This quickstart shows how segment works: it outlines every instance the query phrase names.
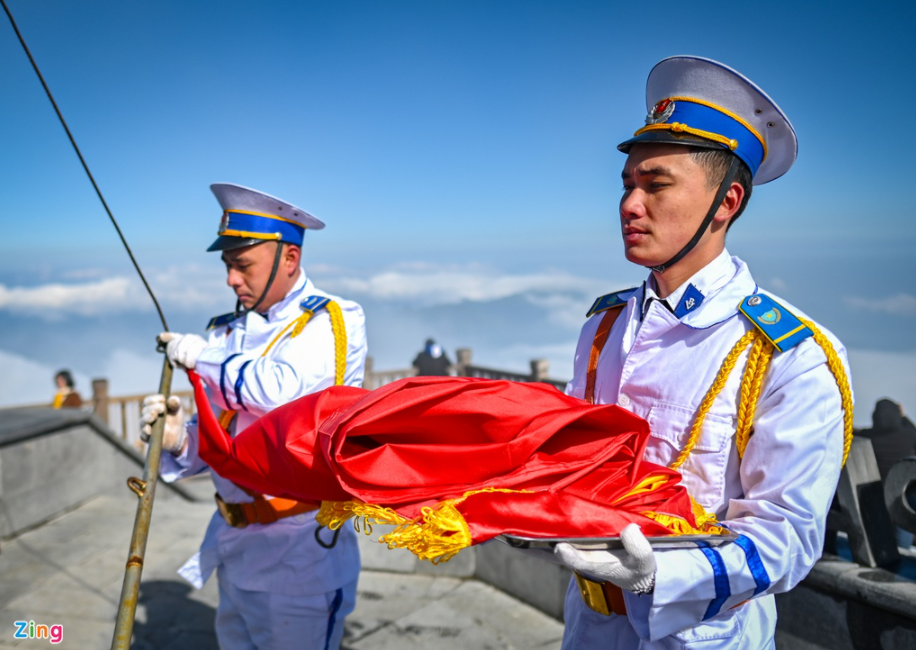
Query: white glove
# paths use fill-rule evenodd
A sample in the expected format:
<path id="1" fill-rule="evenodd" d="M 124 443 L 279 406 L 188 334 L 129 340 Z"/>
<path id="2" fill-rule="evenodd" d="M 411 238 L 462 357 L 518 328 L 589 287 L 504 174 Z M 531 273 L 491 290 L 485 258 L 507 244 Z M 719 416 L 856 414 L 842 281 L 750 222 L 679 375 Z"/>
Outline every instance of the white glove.
<path id="1" fill-rule="evenodd" d="M 170 396 L 167 408 L 164 396 L 160 394 L 148 395 L 144 400 L 140 417 L 141 423 L 141 438 L 144 442 L 148 442 L 152 431 L 152 424 L 165 413 L 165 424 L 162 445 L 164 449 L 173 453 L 178 453 L 183 450 L 187 438 L 184 425 L 180 398 L 176 396 Z"/>
<path id="2" fill-rule="evenodd" d="M 651 593 L 655 584 L 656 562 L 651 545 L 642 533 L 638 525 L 630 524 L 622 531 L 620 536 L 624 549 L 607 551 L 585 551 L 577 549 L 566 543 L 558 543 L 553 551 L 566 566 L 586 576 L 613 583 L 623 589 L 640 595 Z"/>
<path id="3" fill-rule="evenodd" d="M 208 345 L 207 341 L 198 335 L 192 334 L 180 334 L 169 332 L 164 332 L 159 334 L 158 339 L 162 342 L 167 344 L 166 352 L 170 361 L 179 364 L 187 369 L 194 369 L 198 358 L 202 352 Z"/>

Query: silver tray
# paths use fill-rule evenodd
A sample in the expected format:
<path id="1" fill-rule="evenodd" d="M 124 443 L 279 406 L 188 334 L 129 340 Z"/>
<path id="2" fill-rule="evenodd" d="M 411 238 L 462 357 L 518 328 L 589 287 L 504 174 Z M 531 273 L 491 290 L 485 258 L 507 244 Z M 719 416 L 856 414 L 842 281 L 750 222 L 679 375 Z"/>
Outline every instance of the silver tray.
<path id="1" fill-rule="evenodd" d="M 603 550 L 622 549 L 623 545 L 620 537 L 595 538 L 535 538 L 506 534 L 496 536 L 496 539 L 514 548 L 536 550 L 552 551 L 554 546 L 559 543 L 565 542 L 580 550 Z M 695 548 L 701 543 L 716 546 L 731 542 L 738 538 L 738 534 L 731 532 L 721 534 L 709 534 L 654 536 L 647 538 L 653 548 Z"/>

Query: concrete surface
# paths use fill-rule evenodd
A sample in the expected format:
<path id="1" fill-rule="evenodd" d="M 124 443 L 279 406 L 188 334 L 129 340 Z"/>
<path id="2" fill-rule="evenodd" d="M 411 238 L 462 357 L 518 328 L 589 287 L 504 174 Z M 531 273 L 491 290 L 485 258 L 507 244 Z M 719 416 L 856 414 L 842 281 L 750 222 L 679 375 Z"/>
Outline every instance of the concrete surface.
<path id="1" fill-rule="evenodd" d="M 0 649 L 41 647 L 50 642 L 43 639 L 14 639 L 14 621 L 33 621 L 38 624 L 63 626 L 63 642 L 57 647 L 84 648 L 109 648 L 137 500 L 125 487 L 89 501 L 61 516 L 11 539 L 0 541 Z M 343 647 L 350 650 L 379 650 L 434 647 L 438 650 L 560 648 L 562 623 L 486 584 L 466 577 L 474 573 L 473 553 L 439 566 L 418 562 L 407 551 L 391 550 L 373 541 L 381 531 L 377 529 L 372 537 L 363 537 L 364 569 L 360 579 L 357 608 L 347 620 L 347 632 Z M 133 648 L 147 650 L 211 649 L 217 647 L 212 629 L 217 597 L 215 577 L 200 592 L 189 587 L 174 572 L 196 550 L 214 508 L 207 502 L 189 502 L 163 490 L 155 503 L 136 619 Z M 206 493 L 203 483 L 191 488 Z"/>
<path id="2" fill-rule="evenodd" d="M 0 538 L 12 536 L 59 515 L 96 496 L 120 489 L 127 477 L 141 475 L 144 459 L 133 449 L 114 436 L 100 420 L 87 411 L 68 409 L 4 409 L 0 421 Z M 159 492 L 176 492 L 175 486 L 160 484 Z"/>

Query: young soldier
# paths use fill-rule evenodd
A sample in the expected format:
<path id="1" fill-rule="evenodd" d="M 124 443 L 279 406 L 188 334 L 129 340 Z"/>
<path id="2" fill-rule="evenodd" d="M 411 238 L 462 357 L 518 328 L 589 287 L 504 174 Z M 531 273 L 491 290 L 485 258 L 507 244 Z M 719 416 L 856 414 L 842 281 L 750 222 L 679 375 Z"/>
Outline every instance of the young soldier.
<path id="1" fill-rule="evenodd" d="M 304 229 L 320 230 L 325 224 L 298 207 L 257 191 L 229 183 L 210 186 L 223 210 L 218 239 L 207 250 L 220 252 L 227 271 L 227 283 L 237 295 L 236 311 L 211 320 L 209 340 L 193 334 L 161 333 L 170 360 L 196 372 L 206 384 L 211 403 L 223 412 L 221 423 L 234 435 L 271 410 L 294 399 L 336 384 L 362 385 L 367 345 L 362 307 L 318 290 L 300 266 Z M 221 649 L 339 648 L 345 616 L 353 609 L 360 564 L 356 538 L 351 526 L 334 533 L 319 528 L 314 518 L 318 505 L 256 494 L 213 473 L 218 511 L 213 516 L 200 551 L 179 572 L 199 588 L 216 569 L 220 596 L 215 628 Z M 207 466 L 198 458 L 196 419 L 181 427 L 177 401 L 171 401 L 162 445 L 172 454 L 163 454 L 161 474 L 169 482 L 204 470 Z M 162 396 L 149 396 L 142 416 L 148 436 L 151 422 L 167 409 Z"/>
<path id="2" fill-rule="evenodd" d="M 617 148 L 628 155 L 622 172 L 621 229 L 627 260 L 652 270 L 642 286 L 600 297 L 590 311 L 577 347 L 574 377 L 567 392 L 597 403 L 615 403 L 649 420 L 652 432 L 645 459 L 679 469 L 691 497 L 739 538 L 725 545 L 688 548 L 653 547 L 634 524 L 623 531 L 623 551 L 583 551 L 563 543 L 555 553 L 578 574 L 567 592 L 564 648 L 773 648 L 776 616 L 773 594 L 789 590 L 804 577 L 821 554 L 827 510 L 833 497 L 851 431 L 852 404 L 843 346 L 794 307 L 760 289 L 745 263 L 725 250 L 726 231 L 744 210 L 753 187 L 783 176 L 796 159 L 797 137 L 786 116 L 762 90 L 731 68 L 703 58 L 681 56 L 661 60 L 648 76 L 646 124 Z"/>

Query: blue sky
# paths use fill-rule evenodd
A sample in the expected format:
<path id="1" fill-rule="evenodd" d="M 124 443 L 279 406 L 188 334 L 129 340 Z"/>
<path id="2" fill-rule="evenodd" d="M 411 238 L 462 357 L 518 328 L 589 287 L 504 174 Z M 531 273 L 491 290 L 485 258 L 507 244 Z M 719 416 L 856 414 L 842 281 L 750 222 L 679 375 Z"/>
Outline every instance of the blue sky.
<path id="1" fill-rule="evenodd" d="M 889 394 L 916 412 L 916 291 L 912 286 L 916 227 L 910 195 L 916 130 L 906 127 L 914 101 L 914 6 L 907 2 L 881 11 L 860 3 L 831 5 L 699 3 L 691 8 L 598 2 L 148 2 L 7 0 L 99 184 L 161 300 L 173 330 L 196 330 L 234 304 L 217 259 L 203 252 L 214 236 L 220 212 L 207 186 L 214 182 L 238 182 L 283 197 L 326 220 L 328 229 L 306 236 L 306 269 L 319 285 L 364 303 L 369 321 L 370 351 L 380 368 L 406 366 L 427 335 L 438 337 L 448 350 L 470 345 L 480 364 L 524 369 L 530 357 L 548 357 L 556 377 L 567 377 L 583 312 L 596 295 L 642 282 L 646 271 L 624 262 L 616 222 L 623 157 L 614 147 L 643 122 L 645 77 L 656 60 L 675 54 L 696 54 L 720 60 L 748 75 L 778 102 L 799 132 L 800 159 L 786 177 L 757 189 L 748 211 L 730 235 L 729 250 L 747 260 L 759 281 L 836 332 L 851 350 L 859 404 L 856 421 L 867 424 L 874 399 Z M 157 385 L 159 362 L 150 344 L 159 324 L 7 20 L 0 20 L 1 141 L 0 358 L 11 370 L 0 387 L 0 404 L 44 400 L 50 393 L 50 372 L 70 365 L 85 388 L 91 376 L 109 375 L 114 393 L 141 392 Z"/>

